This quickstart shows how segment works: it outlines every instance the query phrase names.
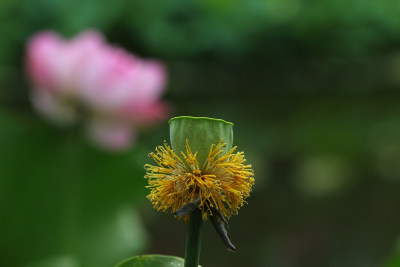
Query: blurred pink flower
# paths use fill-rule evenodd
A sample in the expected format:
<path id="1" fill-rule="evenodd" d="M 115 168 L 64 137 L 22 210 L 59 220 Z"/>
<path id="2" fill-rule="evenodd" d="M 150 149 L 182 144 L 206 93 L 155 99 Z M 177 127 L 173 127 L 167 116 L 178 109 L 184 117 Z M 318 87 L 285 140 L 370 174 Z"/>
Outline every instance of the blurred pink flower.
<path id="1" fill-rule="evenodd" d="M 153 60 L 143 60 L 131 54 L 120 48 L 108 45 L 101 34 L 95 31 L 85 31 L 71 40 L 65 40 L 53 32 L 42 32 L 34 36 L 27 44 L 27 70 L 33 85 L 32 96 L 32 102 L 36 109 L 45 117 L 57 124 L 71 124 L 79 120 L 86 121 L 86 131 L 92 140 L 106 148 L 119 150 L 128 148 L 132 143 L 133 137 L 138 128 L 149 125 L 166 118 L 167 114 L 167 105 L 160 101 L 160 96 L 164 92 L 166 83 L 166 69 L 160 62 Z"/>

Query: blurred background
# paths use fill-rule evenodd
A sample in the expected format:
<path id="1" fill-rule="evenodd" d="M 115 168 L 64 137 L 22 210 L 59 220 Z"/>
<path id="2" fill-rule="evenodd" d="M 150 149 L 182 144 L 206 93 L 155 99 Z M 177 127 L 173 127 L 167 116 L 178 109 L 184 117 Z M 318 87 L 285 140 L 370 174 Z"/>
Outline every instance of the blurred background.
<path id="1" fill-rule="evenodd" d="M 109 152 L 92 145 L 74 128 L 55 127 L 36 113 L 29 99 L 31 88 L 25 69 L 25 46 L 31 36 L 42 30 L 50 29 L 69 39 L 87 28 L 100 30 L 109 42 L 144 58 L 156 58 L 164 62 L 168 70 L 168 85 L 163 99 L 170 103 L 173 115 L 209 116 L 234 122 L 235 143 L 244 151 L 255 172 L 256 184 L 246 206 L 230 220 L 229 236 L 240 252 L 236 254 L 228 252 L 210 224 L 206 223 L 202 245 L 201 266 L 276 266 L 283 267 L 330 266 L 400 266 L 400 211 L 400 2 L 392 0 L 371 1 L 349 0 L 249 0 L 245 1 L 223 0 L 188 1 L 184 0 L 135 1 L 60 0 L 1 0 L 0 6 L 0 265 L 22 267 L 109 267 L 128 257 L 140 254 L 166 254 L 184 256 L 186 226 L 169 215 L 154 211 L 148 200 L 143 165 L 152 161 L 146 155 L 169 137 L 167 120 L 139 133 L 135 145 L 123 153 Z"/>

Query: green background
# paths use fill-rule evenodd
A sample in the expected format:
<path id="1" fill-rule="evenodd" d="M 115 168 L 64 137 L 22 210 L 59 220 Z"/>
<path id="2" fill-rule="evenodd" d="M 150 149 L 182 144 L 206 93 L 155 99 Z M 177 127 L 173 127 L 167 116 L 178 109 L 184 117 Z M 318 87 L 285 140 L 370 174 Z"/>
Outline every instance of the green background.
<path id="1" fill-rule="evenodd" d="M 205 224 L 201 261 L 201 266 L 277 266 L 281 267 L 338 266 L 400 266 L 400 252 L 396 253 L 400 222 L 400 2 L 392 0 L 371 1 L 351 0 L 283 0 L 255 1 L 214 0 L 104 1 L 1 0 L 0 8 L 0 265 L 12 267 L 108 267 L 137 254 L 167 254 L 183 257 L 186 226 L 171 216 L 154 211 L 146 197 L 143 164 L 152 162 L 146 155 L 169 137 L 167 121 L 140 134 L 135 147 L 125 153 L 110 153 L 91 146 L 78 129 L 53 127 L 34 112 L 29 101 L 29 86 L 24 68 L 26 40 L 40 30 L 52 29 L 69 38 L 87 28 L 100 29 L 109 41 L 145 58 L 158 58 L 166 63 L 169 73 L 169 84 L 164 98 L 173 106 L 172 114 L 221 118 L 234 123 L 234 143 L 245 153 L 255 172 L 256 184 L 246 206 L 230 220 L 229 236 L 239 251 L 236 255 L 226 250 L 209 223 Z"/>

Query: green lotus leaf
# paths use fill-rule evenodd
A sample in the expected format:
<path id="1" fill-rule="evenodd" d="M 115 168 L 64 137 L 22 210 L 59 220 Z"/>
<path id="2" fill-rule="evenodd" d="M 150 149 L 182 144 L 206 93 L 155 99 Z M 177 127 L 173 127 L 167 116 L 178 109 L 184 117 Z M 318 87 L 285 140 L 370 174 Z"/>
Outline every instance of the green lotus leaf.
<path id="1" fill-rule="evenodd" d="M 141 255 L 139 256 L 135 256 L 124 261 L 115 266 L 116 267 L 183 267 L 184 265 L 184 259 L 177 257 L 173 256 L 157 255 Z"/>

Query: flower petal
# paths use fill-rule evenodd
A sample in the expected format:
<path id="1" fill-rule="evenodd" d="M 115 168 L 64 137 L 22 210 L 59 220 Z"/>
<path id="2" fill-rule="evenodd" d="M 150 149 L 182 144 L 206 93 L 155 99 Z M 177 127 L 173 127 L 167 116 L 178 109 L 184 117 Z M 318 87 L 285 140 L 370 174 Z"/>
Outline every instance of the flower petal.
<path id="1" fill-rule="evenodd" d="M 44 32 L 34 36 L 28 43 L 27 48 L 27 70 L 30 77 L 33 82 L 38 88 L 48 90 L 55 88 L 57 83 L 56 78 L 54 74 L 54 70 L 53 57 L 57 55 L 58 49 L 62 41 L 57 34 L 49 31 L 48 32 Z"/>
<path id="2" fill-rule="evenodd" d="M 54 123 L 60 125 L 68 125 L 73 123 L 76 119 L 77 114 L 75 109 L 73 105 L 60 101 L 60 99 L 56 98 L 52 93 L 45 90 L 38 90 L 32 94 L 31 99 L 32 102 L 37 111 L 44 116 Z"/>
<path id="3" fill-rule="evenodd" d="M 132 145 L 134 132 L 132 127 L 123 122 L 113 121 L 115 120 L 99 119 L 93 119 L 89 124 L 87 128 L 87 133 L 90 139 L 96 144 L 100 146 L 109 150 L 119 151 L 124 150 L 128 148 Z"/>

